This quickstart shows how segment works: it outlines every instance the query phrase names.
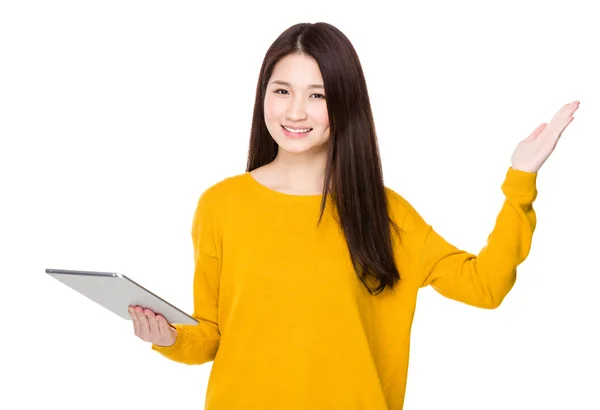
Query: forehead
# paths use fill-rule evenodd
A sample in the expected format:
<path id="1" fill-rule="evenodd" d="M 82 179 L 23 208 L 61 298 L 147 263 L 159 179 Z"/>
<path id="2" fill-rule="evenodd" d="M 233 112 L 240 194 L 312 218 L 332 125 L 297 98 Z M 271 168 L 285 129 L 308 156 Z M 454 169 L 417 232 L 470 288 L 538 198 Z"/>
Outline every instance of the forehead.
<path id="1" fill-rule="evenodd" d="M 321 73 L 318 65 L 315 59 L 304 54 L 293 53 L 284 57 L 277 62 L 273 70 L 271 81 L 277 80 L 287 82 L 294 86 L 305 86 L 309 84 L 322 84 L 323 82 Z"/>

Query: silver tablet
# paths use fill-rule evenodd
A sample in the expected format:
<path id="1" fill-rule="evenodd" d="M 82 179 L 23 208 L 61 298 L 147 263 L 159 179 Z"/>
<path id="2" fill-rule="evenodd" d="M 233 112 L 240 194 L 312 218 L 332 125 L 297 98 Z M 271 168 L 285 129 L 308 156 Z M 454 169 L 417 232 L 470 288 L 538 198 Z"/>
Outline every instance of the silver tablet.
<path id="1" fill-rule="evenodd" d="M 132 320 L 127 309 L 131 305 L 147 308 L 165 317 L 170 324 L 198 324 L 197 320 L 143 287 L 122 274 L 116 273 L 85 271 L 53 269 L 46 269 L 46 273 L 95 302 L 125 319 Z"/>

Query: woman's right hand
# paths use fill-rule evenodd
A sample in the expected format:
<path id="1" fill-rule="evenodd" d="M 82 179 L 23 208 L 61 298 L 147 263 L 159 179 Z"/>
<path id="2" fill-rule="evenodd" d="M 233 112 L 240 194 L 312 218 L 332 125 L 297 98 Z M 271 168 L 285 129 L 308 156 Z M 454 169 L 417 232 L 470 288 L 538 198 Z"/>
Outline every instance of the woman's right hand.
<path id="1" fill-rule="evenodd" d="M 139 337 L 143 340 L 159 346 L 170 346 L 174 344 L 178 334 L 177 329 L 171 326 L 163 316 L 155 313 L 152 310 L 143 308 L 138 306 L 129 306 L 128 310 L 133 322 L 135 336 Z"/>

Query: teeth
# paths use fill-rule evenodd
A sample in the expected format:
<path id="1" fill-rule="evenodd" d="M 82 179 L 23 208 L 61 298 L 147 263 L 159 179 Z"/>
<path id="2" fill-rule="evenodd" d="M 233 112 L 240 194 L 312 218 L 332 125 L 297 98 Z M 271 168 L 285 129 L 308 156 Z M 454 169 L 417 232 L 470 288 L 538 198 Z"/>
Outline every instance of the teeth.
<path id="1" fill-rule="evenodd" d="M 298 133 L 302 133 L 307 132 L 311 130 L 311 128 L 305 129 L 301 129 L 297 130 L 289 128 L 284 126 L 285 129 L 291 132 Z"/>

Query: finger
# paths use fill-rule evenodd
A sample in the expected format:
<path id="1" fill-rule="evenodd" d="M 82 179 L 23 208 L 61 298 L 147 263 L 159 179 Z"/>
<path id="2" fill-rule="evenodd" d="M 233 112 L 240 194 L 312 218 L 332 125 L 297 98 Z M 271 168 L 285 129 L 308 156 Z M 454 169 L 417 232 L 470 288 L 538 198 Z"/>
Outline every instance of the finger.
<path id="1" fill-rule="evenodd" d="M 138 307 L 135 308 L 136 312 L 140 325 L 140 330 L 141 338 L 146 341 L 148 341 L 150 336 L 150 330 L 148 320 L 142 308 Z"/>
<path id="2" fill-rule="evenodd" d="M 556 120 L 554 125 L 553 126 L 552 130 L 554 134 L 555 138 L 561 137 L 560 136 L 569 124 L 573 121 L 574 117 L 572 115 L 568 115 L 568 116 Z"/>
<path id="3" fill-rule="evenodd" d="M 536 138 L 543 130 L 547 125 L 547 123 L 541 123 L 527 138 L 527 140 L 532 140 Z"/>
<path id="4" fill-rule="evenodd" d="M 570 116 L 571 117 L 568 117 L 562 126 L 559 130 L 556 136 L 554 141 L 554 145 L 556 145 L 558 141 L 561 137 L 564 131 L 569 124 L 573 121 L 574 117 Z"/>
<path id="5" fill-rule="evenodd" d="M 160 328 L 161 326 L 162 341 L 171 345 L 176 342 L 178 332 L 177 332 L 176 328 L 169 324 L 169 322 L 162 316 L 158 316 L 158 321 Z"/>
<path id="6" fill-rule="evenodd" d="M 556 144 L 558 140 L 561 136 L 563 132 L 568 125 L 573 119 L 572 114 L 578 109 L 579 105 L 579 101 L 575 101 L 571 103 L 564 106 L 555 116 L 548 125 L 547 130 L 544 134 L 547 138 L 551 140 L 553 144 Z"/>
<path id="7" fill-rule="evenodd" d="M 563 116 L 561 117 L 567 116 L 574 112 L 578 107 L 579 106 L 579 102 L 577 101 L 573 101 L 573 102 L 566 104 L 559 110 L 555 116 L 556 117 L 558 117 Z"/>
<path id="8" fill-rule="evenodd" d="M 134 330 L 134 334 L 139 337 L 140 335 L 140 328 L 138 320 L 137 315 L 133 306 L 129 306 L 128 311 L 132 319 Z"/>
<path id="9" fill-rule="evenodd" d="M 160 333 L 154 312 L 149 309 L 145 309 L 144 312 L 147 318 L 149 324 L 151 340 L 153 341 L 160 337 Z"/>
<path id="10" fill-rule="evenodd" d="M 564 105 L 555 115 L 550 122 L 550 123 L 557 122 L 561 123 L 570 116 L 578 109 L 579 105 L 579 101 L 574 101 L 572 102 Z"/>
<path id="11" fill-rule="evenodd" d="M 170 327 L 169 323 L 167 321 L 163 316 L 159 315 L 156 316 L 156 317 L 158 324 L 161 336 L 161 337 L 165 337 L 169 335 Z"/>

